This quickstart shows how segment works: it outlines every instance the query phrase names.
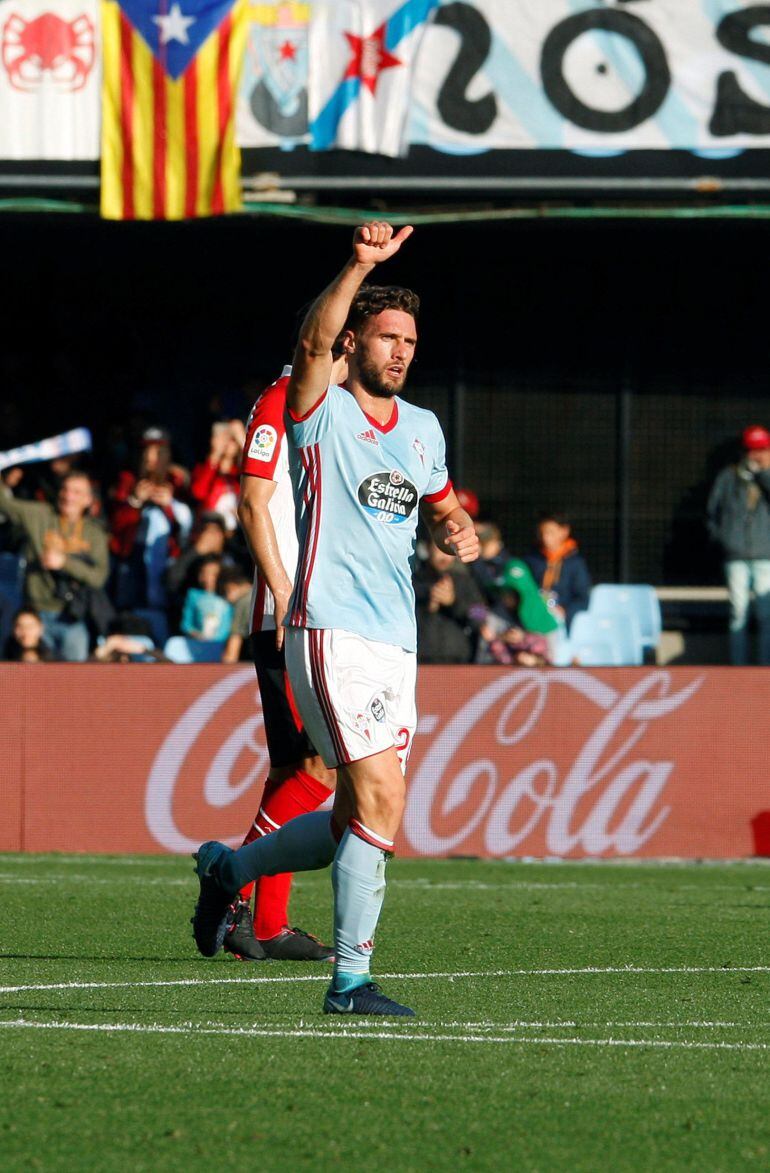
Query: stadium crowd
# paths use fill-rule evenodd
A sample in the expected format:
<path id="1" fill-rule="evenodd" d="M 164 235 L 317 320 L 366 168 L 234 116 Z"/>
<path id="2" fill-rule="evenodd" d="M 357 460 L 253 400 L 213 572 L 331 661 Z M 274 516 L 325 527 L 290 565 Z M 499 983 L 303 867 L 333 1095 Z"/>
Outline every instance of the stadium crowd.
<path id="1" fill-rule="evenodd" d="M 112 453 L 112 470 L 97 478 L 91 454 L 8 468 L 0 477 L 0 643 L 5 661 L 134 662 L 250 659 L 252 562 L 237 521 L 240 463 L 245 434 L 241 419 L 215 419 L 211 425 L 207 453 L 189 470 L 174 460 L 171 434 L 160 426 L 146 426 L 136 438 L 134 460 L 126 459 L 126 446 Z M 481 544 L 481 559 L 468 567 L 440 551 L 425 537 L 418 542 L 414 574 L 418 629 L 418 658 L 425 663 L 482 663 L 543 665 L 552 661 L 554 633 L 567 629 L 574 613 L 587 607 L 591 581 L 566 516 L 556 513 L 540 516 L 532 550 L 514 559 L 497 524 L 483 515 L 475 492 L 460 489 L 459 497 L 473 518 Z"/>

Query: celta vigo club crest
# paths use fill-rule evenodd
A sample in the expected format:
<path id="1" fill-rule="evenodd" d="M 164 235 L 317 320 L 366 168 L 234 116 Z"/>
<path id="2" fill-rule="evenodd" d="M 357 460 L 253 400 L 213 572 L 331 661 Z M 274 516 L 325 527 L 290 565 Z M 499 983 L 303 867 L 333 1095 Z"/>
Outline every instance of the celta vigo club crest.
<path id="1" fill-rule="evenodd" d="M 253 116 L 269 131 L 285 141 L 282 145 L 290 146 L 304 138 L 308 131 L 308 42 L 310 5 L 306 3 L 280 3 L 274 6 L 258 5 L 254 8 L 255 17 L 250 30 L 244 80 Z"/>

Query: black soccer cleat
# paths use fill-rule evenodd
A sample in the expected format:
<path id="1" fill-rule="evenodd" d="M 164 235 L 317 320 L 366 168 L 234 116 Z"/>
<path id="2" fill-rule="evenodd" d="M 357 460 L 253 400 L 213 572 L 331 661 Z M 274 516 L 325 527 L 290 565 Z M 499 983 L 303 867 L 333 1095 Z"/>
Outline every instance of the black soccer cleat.
<path id="1" fill-rule="evenodd" d="M 226 930 L 223 941 L 223 948 L 240 960 L 247 961 L 263 961 L 267 960 L 267 954 L 261 944 L 254 935 L 253 922 L 248 902 L 238 899 L 230 908 L 227 915 Z"/>
<path id="2" fill-rule="evenodd" d="M 231 850 L 224 845 L 215 841 L 210 841 L 203 844 L 193 856 L 196 861 L 195 871 L 199 878 L 200 888 L 199 898 L 191 921 L 195 943 L 200 953 L 207 957 L 214 957 L 222 947 L 227 929 L 227 917 L 229 908 L 236 893 L 225 891 L 212 869 L 222 855 Z"/>
<path id="3" fill-rule="evenodd" d="M 295 927 L 290 928 L 287 926 L 275 937 L 258 942 L 268 958 L 275 960 L 321 962 L 334 962 L 334 949 L 324 944 L 313 935 Z"/>
<path id="4" fill-rule="evenodd" d="M 326 993 L 322 1011 L 327 1014 L 352 1014 L 378 1016 L 414 1017 L 415 1013 L 412 1009 L 398 1003 L 384 995 L 379 986 L 371 981 L 346 992 L 338 992 L 331 985 Z"/>

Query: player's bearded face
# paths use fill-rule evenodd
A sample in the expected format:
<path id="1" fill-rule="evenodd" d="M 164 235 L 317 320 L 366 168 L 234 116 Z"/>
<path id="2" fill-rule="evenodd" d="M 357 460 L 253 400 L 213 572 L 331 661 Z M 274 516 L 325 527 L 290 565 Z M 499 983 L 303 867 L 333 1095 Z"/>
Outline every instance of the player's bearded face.
<path id="1" fill-rule="evenodd" d="M 412 316 L 398 310 L 388 310 L 366 321 L 356 339 L 355 357 L 358 379 L 369 394 L 379 397 L 390 398 L 400 393 L 405 384 L 408 370 L 414 355 L 416 340 L 416 327 Z"/>

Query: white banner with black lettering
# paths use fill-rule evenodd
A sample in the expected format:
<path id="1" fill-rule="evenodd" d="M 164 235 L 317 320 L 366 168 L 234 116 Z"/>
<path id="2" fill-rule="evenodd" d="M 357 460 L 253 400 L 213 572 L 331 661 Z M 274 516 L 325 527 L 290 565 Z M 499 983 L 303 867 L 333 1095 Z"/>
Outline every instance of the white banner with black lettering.
<path id="1" fill-rule="evenodd" d="M 38 159 L 91 160 L 99 158 L 101 66 L 98 1 L 94 0 L 0 0 L 0 159 Z"/>
<path id="2" fill-rule="evenodd" d="M 317 2 L 254 4 L 253 34 L 241 98 L 238 141 L 245 146 L 291 145 L 304 141 L 321 150 L 342 145 L 386 154 L 422 143 L 444 152 L 463 154 L 496 149 L 560 149 L 602 154 L 638 149 L 680 149 L 724 156 L 751 147 L 770 147 L 770 7 L 743 0 L 638 0 L 634 4 L 597 0 L 347 0 L 338 6 Z M 387 97 L 389 127 L 381 137 L 371 131 L 371 116 Z"/>
<path id="3" fill-rule="evenodd" d="M 714 152 L 770 145 L 770 6 L 732 0 L 645 0 L 631 5 L 580 0 L 475 0 L 469 3 L 445 3 L 437 10 L 420 47 L 410 107 L 409 141 L 460 153 L 492 149 L 550 148 L 601 152 L 635 149 L 682 149 Z"/>

